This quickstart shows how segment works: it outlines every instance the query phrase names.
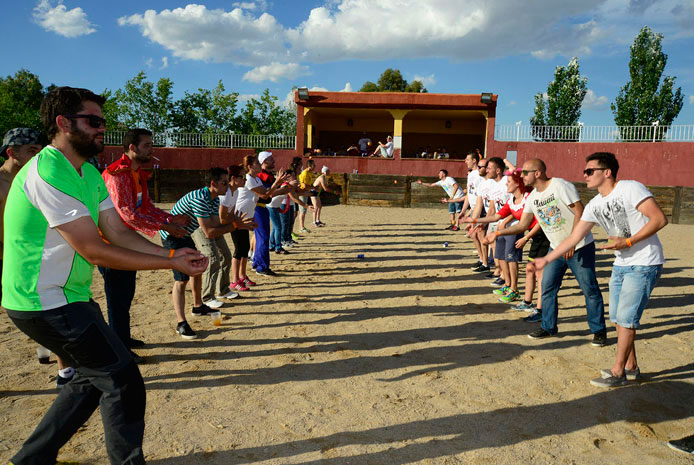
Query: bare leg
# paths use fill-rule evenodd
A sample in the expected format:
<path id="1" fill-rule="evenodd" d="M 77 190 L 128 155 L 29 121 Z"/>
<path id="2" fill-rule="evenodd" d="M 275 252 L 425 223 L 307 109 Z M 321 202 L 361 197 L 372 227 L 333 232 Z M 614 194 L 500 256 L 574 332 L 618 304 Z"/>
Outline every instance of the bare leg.
<path id="1" fill-rule="evenodd" d="M 240 260 L 239 271 L 239 278 L 246 278 L 247 276 L 247 271 L 246 273 L 248 259 L 249 258 L 245 257 Z"/>
<path id="2" fill-rule="evenodd" d="M 232 258 L 232 282 L 235 283 L 239 281 L 241 276 L 240 272 L 241 266 L 241 261 L 240 259 Z"/>
<path id="3" fill-rule="evenodd" d="M 497 270 L 500 270 L 500 277 L 503 279 L 506 286 L 510 286 L 509 267 L 508 263 L 504 260 L 501 260 L 495 259 L 495 263 L 497 266 Z"/>
<path id="4" fill-rule="evenodd" d="M 511 290 L 518 290 L 518 262 L 506 262 L 509 270 L 510 284 Z"/>
<path id="5" fill-rule="evenodd" d="M 536 308 L 538 311 L 542 310 L 542 304 L 541 300 L 542 292 L 542 281 L 543 271 L 541 270 L 537 272 L 536 271 L 537 287 L 537 293 L 538 297 L 537 301 Z"/>
<path id="6" fill-rule="evenodd" d="M 300 230 L 301 229 L 306 229 L 305 226 L 305 221 L 306 211 L 300 210 L 299 215 Z"/>
<path id="7" fill-rule="evenodd" d="M 617 324 L 616 326 L 618 339 L 617 344 L 617 355 L 615 363 L 611 371 L 616 376 L 623 376 L 625 367 L 628 367 L 628 369 L 633 370 L 638 367 L 634 343 L 636 333 L 636 329 L 625 328 Z"/>
<path id="8" fill-rule="evenodd" d="M 193 302 L 194 306 L 201 306 L 203 302 L 202 301 L 202 276 L 192 277 L 192 286 Z"/>
<path id="9" fill-rule="evenodd" d="M 173 287 L 172 294 L 173 304 L 177 319 L 177 322 L 180 323 L 186 320 L 184 311 L 185 305 L 185 288 L 188 282 L 186 281 L 175 281 Z"/>
<path id="10" fill-rule="evenodd" d="M 535 272 L 531 271 L 527 271 L 526 267 L 526 274 L 525 289 L 524 300 L 527 302 L 532 302 L 532 300 L 535 288 L 535 281 L 536 277 Z"/>
<path id="11" fill-rule="evenodd" d="M 65 363 L 60 357 L 56 355 L 56 359 L 58 368 L 58 370 L 62 370 L 69 367 L 65 365 Z"/>

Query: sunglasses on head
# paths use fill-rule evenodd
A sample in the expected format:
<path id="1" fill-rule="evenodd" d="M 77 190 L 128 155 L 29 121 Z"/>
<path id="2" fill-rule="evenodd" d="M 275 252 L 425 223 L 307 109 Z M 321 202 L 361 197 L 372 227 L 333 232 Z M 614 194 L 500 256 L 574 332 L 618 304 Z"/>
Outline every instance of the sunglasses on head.
<path id="1" fill-rule="evenodd" d="M 592 176 L 593 175 L 595 171 L 603 171 L 609 168 L 588 168 L 583 171 L 584 175 L 588 176 Z"/>
<path id="2" fill-rule="evenodd" d="M 106 120 L 103 118 L 95 115 L 85 114 L 75 114 L 73 115 L 62 115 L 67 118 L 72 119 L 78 119 L 80 118 L 87 119 L 90 127 L 98 129 L 102 127 L 106 128 Z"/>

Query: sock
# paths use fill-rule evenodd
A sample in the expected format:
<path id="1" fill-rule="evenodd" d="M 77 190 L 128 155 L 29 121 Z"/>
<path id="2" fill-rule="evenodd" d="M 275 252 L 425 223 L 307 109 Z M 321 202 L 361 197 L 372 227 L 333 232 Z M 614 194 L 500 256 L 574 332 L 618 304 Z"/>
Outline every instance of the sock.
<path id="1" fill-rule="evenodd" d="M 177 323 L 177 327 L 179 327 L 186 323 L 186 320 L 184 320 L 182 321 Z"/>
<path id="2" fill-rule="evenodd" d="M 532 301 L 523 300 L 524 303 L 528 305 L 531 305 L 532 303 Z"/>
<path id="3" fill-rule="evenodd" d="M 71 378 L 75 373 L 75 372 L 74 368 L 70 367 L 66 367 L 66 368 L 58 370 L 58 373 L 60 377 L 65 378 Z"/>

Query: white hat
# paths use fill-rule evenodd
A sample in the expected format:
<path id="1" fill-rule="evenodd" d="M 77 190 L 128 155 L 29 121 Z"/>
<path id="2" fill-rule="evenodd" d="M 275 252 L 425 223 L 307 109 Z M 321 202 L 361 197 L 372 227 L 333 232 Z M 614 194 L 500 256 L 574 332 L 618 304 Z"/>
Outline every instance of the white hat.
<path id="1" fill-rule="evenodd" d="M 268 151 L 264 151 L 259 153 L 258 158 L 259 163 L 261 164 L 269 158 L 272 157 L 272 153 Z"/>
<path id="2" fill-rule="evenodd" d="M 321 170 L 322 173 L 326 173 L 330 170 L 329 169 L 328 167 L 324 165 Z"/>

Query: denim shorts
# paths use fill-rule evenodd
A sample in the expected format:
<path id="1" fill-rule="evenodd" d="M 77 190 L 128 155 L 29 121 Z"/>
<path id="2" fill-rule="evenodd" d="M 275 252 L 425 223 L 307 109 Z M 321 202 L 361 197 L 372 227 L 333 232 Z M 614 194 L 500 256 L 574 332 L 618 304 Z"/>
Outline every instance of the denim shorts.
<path id="1" fill-rule="evenodd" d="M 609 312 L 611 321 L 625 328 L 636 329 L 640 327 L 640 319 L 649 299 L 651 293 L 662 272 L 663 265 L 652 265 L 650 266 L 614 266 L 609 284 Z"/>
<path id="2" fill-rule="evenodd" d="M 197 250 L 196 246 L 193 240 L 190 235 L 182 238 L 178 238 L 170 235 L 166 239 L 162 239 L 162 244 L 164 248 L 173 249 L 189 248 Z M 172 270 L 173 272 L 174 280 L 177 281 L 185 282 L 189 281 L 189 276 L 177 270 Z"/>
<path id="3" fill-rule="evenodd" d="M 462 208 L 463 202 L 456 202 L 454 203 L 449 203 L 448 205 L 449 213 L 454 214 L 454 213 L 462 211 Z"/>

